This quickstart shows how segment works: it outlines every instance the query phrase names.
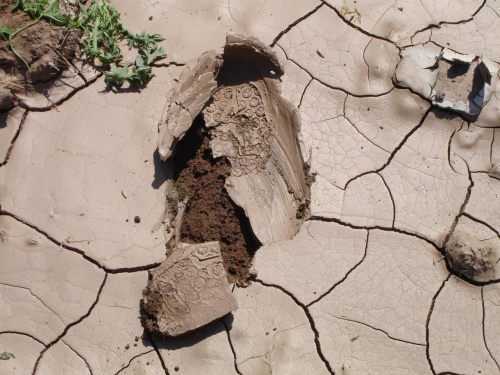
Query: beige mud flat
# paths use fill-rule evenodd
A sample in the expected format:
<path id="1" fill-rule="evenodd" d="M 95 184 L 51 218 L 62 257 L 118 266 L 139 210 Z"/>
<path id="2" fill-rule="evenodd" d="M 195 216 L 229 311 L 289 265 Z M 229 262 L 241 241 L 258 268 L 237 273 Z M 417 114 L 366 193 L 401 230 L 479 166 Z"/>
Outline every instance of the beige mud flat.
<path id="1" fill-rule="evenodd" d="M 128 29 L 163 34 L 166 57 L 154 70 L 156 76 L 141 92 L 107 93 L 103 77 L 78 90 L 80 83 L 61 87 L 73 94 L 53 108 L 42 94 L 44 112 L 21 108 L 0 118 L 0 147 L 0 351 L 15 355 L 0 361 L 0 374 L 49 375 L 63 373 L 89 375 L 239 374 L 412 375 L 465 374 L 499 375 L 500 356 L 500 284 L 490 265 L 498 267 L 496 254 L 500 230 L 500 97 L 499 84 L 475 120 L 448 108 L 439 108 L 429 99 L 395 81 L 405 51 L 418 51 L 420 45 L 500 63 L 500 4 L 498 0 L 413 1 L 305 0 L 191 0 L 112 0 Z M 139 305 L 150 272 L 165 261 L 165 243 L 173 238 L 164 225 L 165 195 L 173 193 L 165 182 L 164 164 L 155 153 L 163 108 L 186 64 L 211 49 L 221 56 L 227 32 L 255 36 L 271 48 L 282 63 L 281 93 L 300 114 L 299 146 L 317 180 L 310 186 L 311 216 L 292 239 L 261 246 L 254 259 L 257 276 L 248 286 L 230 288 L 239 308 L 223 318 L 176 338 L 159 338 L 146 332 Z M 423 73 L 437 73 L 443 86 L 435 99 L 469 99 L 470 74 L 447 77 L 446 64 L 464 65 L 449 54 Z M 214 84 L 201 99 L 199 117 L 219 85 L 213 77 L 199 76 Z M 421 69 L 406 69 L 407 76 L 420 77 Z M 194 119 L 186 112 L 187 127 Z"/>

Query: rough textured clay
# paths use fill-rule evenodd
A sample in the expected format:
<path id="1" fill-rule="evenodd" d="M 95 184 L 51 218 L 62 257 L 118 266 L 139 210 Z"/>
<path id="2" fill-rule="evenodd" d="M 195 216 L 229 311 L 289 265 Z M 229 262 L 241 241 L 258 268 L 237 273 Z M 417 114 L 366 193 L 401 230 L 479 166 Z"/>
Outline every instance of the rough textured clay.
<path id="1" fill-rule="evenodd" d="M 178 336 L 207 324 L 235 310 L 237 306 L 235 299 L 229 290 L 227 279 L 222 262 L 219 245 L 216 241 L 203 244 L 195 245 L 180 245 L 174 249 L 170 257 L 157 268 L 150 273 L 150 279 L 144 294 L 143 308 L 145 312 L 146 325 L 150 331 L 167 336 Z"/>
<path id="2" fill-rule="evenodd" d="M 402 59 L 395 72 L 395 82 L 431 100 L 434 106 L 458 112 L 470 120 L 475 120 L 491 98 L 496 89 L 499 68 L 498 64 L 484 57 L 457 53 L 449 49 L 443 48 L 431 43 L 425 43 L 403 49 L 401 55 Z"/>
<path id="3" fill-rule="evenodd" d="M 171 156 L 177 143 L 184 135 L 200 111 L 211 134 L 211 146 L 214 157 L 225 157 L 231 162 L 231 175 L 226 181 L 225 187 L 236 204 L 243 208 L 250 221 L 253 231 L 261 243 L 266 244 L 288 239 L 297 233 L 304 216 L 297 213 L 307 205 L 309 194 L 297 136 L 300 126 L 299 116 L 292 104 L 281 97 L 278 78 L 284 71 L 275 54 L 256 39 L 228 35 L 223 56 L 211 51 L 203 54 L 195 65 L 190 64 L 180 79 L 179 86 L 174 92 L 166 112 L 165 121 L 160 130 L 159 152 L 163 161 Z"/>
<path id="4" fill-rule="evenodd" d="M 500 274 L 500 268 L 496 267 L 500 258 L 500 248 L 496 242 L 490 239 L 481 240 L 463 231 L 455 231 L 447 242 L 445 247 L 447 260 L 451 268 L 460 275 L 463 275 L 475 281 L 482 282 L 492 281 L 498 279 Z"/>

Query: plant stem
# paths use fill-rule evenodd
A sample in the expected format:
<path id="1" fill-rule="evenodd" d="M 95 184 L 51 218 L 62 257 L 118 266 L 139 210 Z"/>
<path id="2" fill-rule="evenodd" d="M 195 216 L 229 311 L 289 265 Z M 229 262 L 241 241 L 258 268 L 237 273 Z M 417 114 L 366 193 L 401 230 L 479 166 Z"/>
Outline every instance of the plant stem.
<path id="1" fill-rule="evenodd" d="M 30 27 L 38 23 L 41 19 L 43 15 L 44 14 L 42 14 L 32 22 L 17 30 L 13 33 L 9 35 L 9 43 L 8 43 L 11 49 L 15 56 L 19 58 L 26 66 L 29 72 L 31 72 L 30 66 L 29 65 L 25 59 L 17 52 L 13 45 L 13 39 L 16 35 Z"/>
<path id="2" fill-rule="evenodd" d="M 42 14 L 32 22 L 15 31 L 15 32 L 10 35 L 9 39 L 12 41 L 12 40 L 17 34 L 34 25 L 40 21 L 43 16 L 43 14 Z"/>

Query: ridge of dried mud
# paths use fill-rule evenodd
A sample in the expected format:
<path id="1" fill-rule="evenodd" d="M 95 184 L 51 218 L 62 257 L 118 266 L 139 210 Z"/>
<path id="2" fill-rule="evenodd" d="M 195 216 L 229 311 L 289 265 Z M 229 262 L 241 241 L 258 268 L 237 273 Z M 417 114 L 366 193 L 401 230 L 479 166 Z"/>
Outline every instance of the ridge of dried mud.
<path id="1" fill-rule="evenodd" d="M 183 220 L 180 232 L 180 242 L 194 244 L 215 241 L 219 241 L 224 265 L 229 282 L 245 283 L 249 277 L 249 267 L 254 254 L 260 245 L 251 228 L 250 223 L 243 210 L 232 201 L 224 186 L 225 180 L 231 172 L 231 167 L 229 162 L 225 157 L 213 158 L 209 142 L 209 132 L 205 127 L 202 118 L 198 116 L 183 140 L 179 142 L 178 147 L 174 156 L 175 172 L 175 185 L 181 201 L 188 196 L 189 202 Z"/>

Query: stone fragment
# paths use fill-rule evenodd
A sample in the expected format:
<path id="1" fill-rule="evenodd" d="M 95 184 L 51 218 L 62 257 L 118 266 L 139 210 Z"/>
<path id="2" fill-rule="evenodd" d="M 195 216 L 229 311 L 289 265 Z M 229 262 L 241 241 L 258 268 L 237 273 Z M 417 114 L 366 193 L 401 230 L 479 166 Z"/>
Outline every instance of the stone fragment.
<path id="1" fill-rule="evenodd" d="M 200 56 L 198 60 L 193 60 L 188 63 L 182 73 L 179 79 L 179 84 L 171 91 L 171 97 L 162 121 L 166 125 L 160 127 L 158 150 L 162 160 L 168 159 L 176 145 L 178 140 L 182 139 L 184 135 L 190 127 L 194 119 L 204 106 L 209 99 L 217 84 L 215 80 L 217 74 L 222 64 L 220 57 L 213 51 L 208 51 Z"/>
<path id="2" fill-rule="evenodd" d="M 189 245 L 179 245 L 173 249 L 171 255 L 157 268 L 150 272 L 150 279 L 144 293 L 143 307 L 146 326 L 151 332 L 167 336 L 178 336 L 203 326 L 237 309 L 236 301 L 231 293 L 222 261 L 219 244 L 215 241 L 203 244 Z"/>
<path id="3" fill-rule="evenodd" d="M 498 79 L 499 65 L 484 57 L 457 53 L 449 49 L 444 48 L 432 43 L 423 44 L 409 47 L 403 50 L 401 54 L 402 60 L 395 71 L 395 81 L 402 86 L 406 87 L 430 100 L 433 105 L 444 109 L 448 109 L 459 113 L 470 120 L 475 120 L 495 92 Z"/>
<path id="4" fill-rule="evenodd" d="M 500 266 L 497 264 L 500 259 L 500 240 L 496 236 L 489 239 L 480 239 L 464 231 L 459 231 L 455 230 L 447 242 L 445 248 L 447 261 L 451 268 L 459 275 L 463 275 L 475 281 L 484 282 L 492 281 L 500 278 Z"/>
<path id="5" fill-rule="evenodd" d="M 275 53 L 256 39 L 234 35 L 228 35 L 223 55 L 210 51 L 202 55 L 197 61 L 189 64 L 173 93 L 167 108 L 164 122 L 161 126 L 158 148 L 163 161 L 171 156 L 178 140 L 182 139 L 196 117 L 201 113 L 211 136 L 210 146 L 214 157 L 225 157 L 231 162 L 231 176 L 226 179 L 225 187 L 233 201 L 244 210 L 249 219 L 254 233 L 261 243 L 266 244 L 288 239 L 296 234 L 304 218 L 296 212 L 308 202 L 309 191 L 306 181 L 303 162 L 297 136 L 300 126 L 300 118 L 293 105 L 281 96 L 279 77 L 283 75 L 283 68 Z"/>

